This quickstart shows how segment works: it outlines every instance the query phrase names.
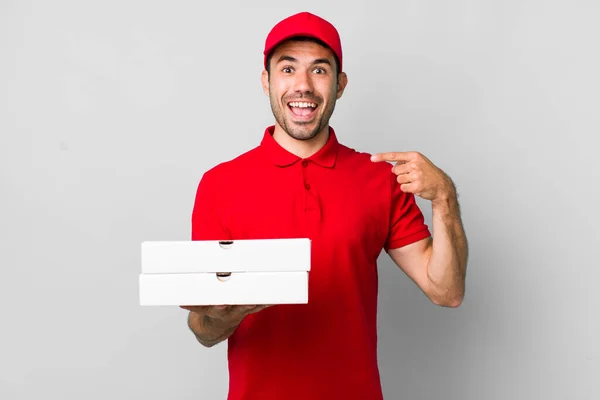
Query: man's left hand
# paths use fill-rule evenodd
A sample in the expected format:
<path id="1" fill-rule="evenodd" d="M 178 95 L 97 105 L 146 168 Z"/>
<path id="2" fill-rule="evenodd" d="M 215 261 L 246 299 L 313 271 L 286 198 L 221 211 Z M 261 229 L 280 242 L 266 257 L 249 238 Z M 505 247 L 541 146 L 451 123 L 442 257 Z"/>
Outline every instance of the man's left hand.
<path id="1" fill-rule="evenodd" d="M 433 202 L 440 201 L 444 201 L 455 195 L 455 188 L 452 181 L 442 170 L 437 167 L 425 156 L 417 152 L 389 152 L 375 154 L 371 157 L 371 161 L 376 162 L 388 161 L 397 163 L 392 169 L 393 173 L 397 175 L 397 180 L 400 185 L 403 192 L 412 193 L 422 198 Z"/>

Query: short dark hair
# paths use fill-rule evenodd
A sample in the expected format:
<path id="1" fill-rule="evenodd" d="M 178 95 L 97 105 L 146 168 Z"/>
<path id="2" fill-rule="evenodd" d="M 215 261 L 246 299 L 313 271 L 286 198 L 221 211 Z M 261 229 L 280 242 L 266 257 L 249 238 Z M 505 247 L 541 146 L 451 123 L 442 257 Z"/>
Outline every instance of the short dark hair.
<path id="1" fill-rule="evenodd" d="M 331 48 L 321 40 L 312 37 L 302 36 L 296 36 L 285 41 L 313 42 L 322 46 L 331 50 Z M 267 58 L 266 66 L 266 70 L 269 75 L 270 73 L 270 64 L 272 56 L 276 49 L 281 45 L 278 45 L 270 52 Z M 340 65 L 339 60 L 336 54 L 332 51 L 335 60 L 336 66 L 337 75 L 339 75 L 341 71 L 340 70 Z"/>

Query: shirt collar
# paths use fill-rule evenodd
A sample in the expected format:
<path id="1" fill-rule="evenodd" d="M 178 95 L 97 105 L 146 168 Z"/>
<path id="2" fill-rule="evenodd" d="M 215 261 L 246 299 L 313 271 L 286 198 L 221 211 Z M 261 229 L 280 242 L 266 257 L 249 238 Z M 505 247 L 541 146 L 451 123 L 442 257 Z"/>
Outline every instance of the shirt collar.
<path id="1" fill-rule="evenodd" d="M 269 159 L 276 165 L 282 167 L 286 167 L 292 165 L 302 159 L 291 153 L 282 147 L 273 137 L 275 125 L 266 128 L 260 147 Z M 340 146 L 333 128 L 329 126 L 329 137 L 327 142 L 321 149 L 307 159 L 324 167 L 333 168 L 335 164 L 339 147 Z"/>

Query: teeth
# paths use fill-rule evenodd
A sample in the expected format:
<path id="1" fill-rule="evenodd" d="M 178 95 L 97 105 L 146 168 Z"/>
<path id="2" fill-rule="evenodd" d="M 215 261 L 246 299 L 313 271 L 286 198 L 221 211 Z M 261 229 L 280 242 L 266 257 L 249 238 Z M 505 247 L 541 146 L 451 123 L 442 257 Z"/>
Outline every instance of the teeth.
<path id="1" fill-rule="evenodd" d="M 316 108 L 317 105 L 315 103 L 301 102 L 291 102 L 288 104 L 292 107 L 305 108 L 309 107 L 314 108 Z"/>

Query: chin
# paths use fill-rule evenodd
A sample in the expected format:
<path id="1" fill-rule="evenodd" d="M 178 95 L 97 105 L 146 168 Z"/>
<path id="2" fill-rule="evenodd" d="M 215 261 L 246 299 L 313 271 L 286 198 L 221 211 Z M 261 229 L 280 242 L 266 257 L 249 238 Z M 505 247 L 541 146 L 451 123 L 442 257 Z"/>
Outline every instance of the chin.
<path id="1" fill-rule="evenodd" d="M 289 136 L 297 140 L 304 140 L 302 141 L 310 140 L 317 136 L 319 132 L 317 131 L 311 130 L 307 132 L 308 131 L 303 131 L 299 132 L 299 131 L 295 129 L 291 129 L 290 132 L 287 132 Z"/>
<path id="2" fill-rule="evenodd" d="M 308 122 L 299 122 L 290 121 L 287 125 L 289 128 L 288 135 L 295 139 L 300 140 L 308 140 L 312 139 L 318 135 L 322 129 L 317 123 L 317 121 Z"/>

